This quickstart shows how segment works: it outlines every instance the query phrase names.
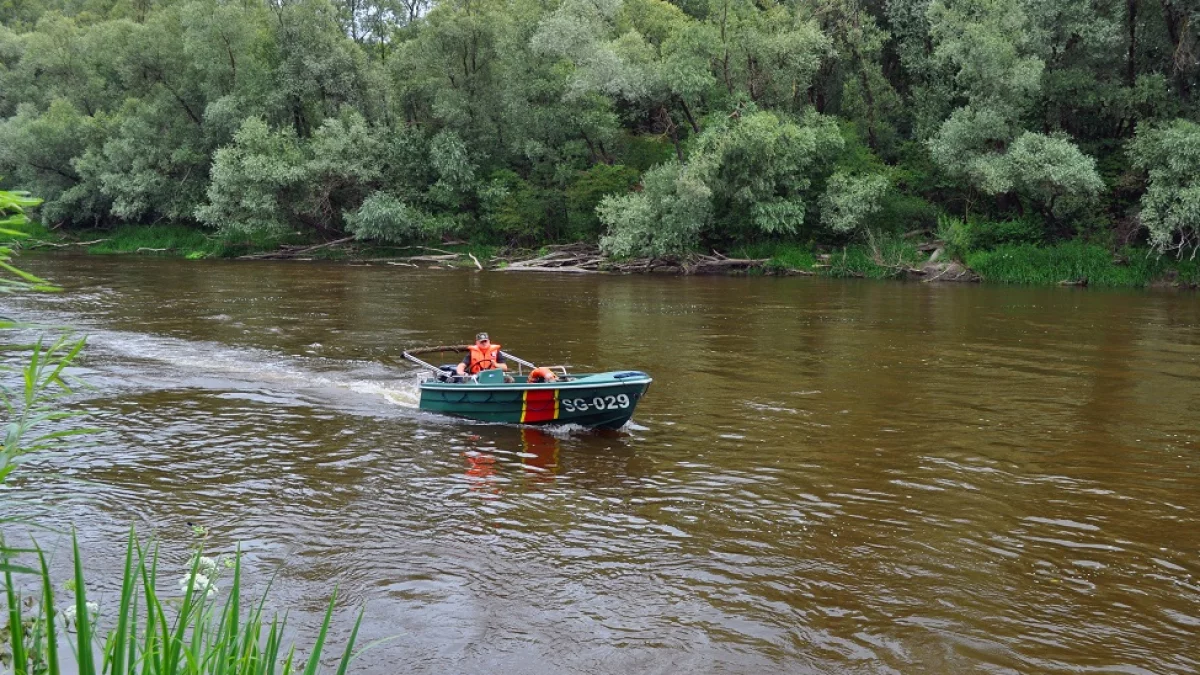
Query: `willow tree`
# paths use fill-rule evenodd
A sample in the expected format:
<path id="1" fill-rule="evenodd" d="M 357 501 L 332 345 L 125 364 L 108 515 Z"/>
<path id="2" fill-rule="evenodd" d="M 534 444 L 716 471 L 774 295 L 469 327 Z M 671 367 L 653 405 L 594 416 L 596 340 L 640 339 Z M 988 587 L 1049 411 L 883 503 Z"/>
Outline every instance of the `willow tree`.
<path id="1" fill-rule="evenodd" d="M 679 159 L 683 156 L 680 126 L 686 124 L 693 134 L 701 131 L 699 100 L 716 84 L 709 65 L 716 48 L 713 32 L 686 15 L 677 7 L 661 0 L 638 0 L 591 2 L 568 0 L 542 21 L 532 39 L 534 52 L 562 58 L 572 71 L 564 99 L 569 102 L 601 96 L 633 108 L 649 127 L 667 133 L 675 144 Z"/>
<path id="2" fill-rule="evenodd" d="M 820 0 L 815 9 L 824 33 L 832 37 L 838 74 L 834 81 L 839 87 L 839 113 L 856 121 L 864 128 L 869 146 L 874 150 L 880 150 L 882 135 L 890 145 L 895 134 L 891 127 L 891 118 L 899 107 L 900 99 L 883 71 L 882 55 L 890 36 L 868 10 L 864 0 Z"/>
<path id="3" fill-rule="evenodd" d="M 669 162 L 647 172 L 640 192 L 605 199 L 599 206 L 600 217 L 610 230 L 601 245 L 616 255 L 657 255 L 686 253 L 706 239 L 735 235 L 792 234 L 800 230 L 817 195 L 812 192 L 815 178 L 827 174 L 843 142 L 832 119 L 812 112 L 796 121 L 764 111 L 737 116 L 728 122 L 708 128 L 699 137 L 686 163 Z"/>
<path id="4" fill-rule="evenodd" d="M 1151 244 L 1162 253 L 1172 251 L 1182 255 L 1189 252 L 1193 258 L 1200 249 L 1200 124 L 1182 119 L 1159 125 L 1147 125 L 1139 129 L 1130 151 L 1136 166 L 1148 173 L 1148 188 L 1141 200 L 1140 222 L 1148 228 Z"/>
<path id="5" fill-rule="evenodd" d="M 1070 207 L 1084 203 L 1104 188 L 1093 159 L 1082 153 L 1068 137 L 1025 130 L 1024 126 L 1039 97 L 1046 63 L 1038 52 L 1037 32 L 1029 20 L 1024 4 L 1000 0 L 934 0 L 929 7 L 931 33 L 936 45 L 934 56 L 954 71 L 956 88 L 967 103 L 955 109 L 928 143 L 933 158 L 946 172 L 987 195 L 1014 194 L 1033 203 L 1045 216 L 1063 216 Z M 1032 182 L 1025 172 L 1035 167 L 1040 173 Z"/>

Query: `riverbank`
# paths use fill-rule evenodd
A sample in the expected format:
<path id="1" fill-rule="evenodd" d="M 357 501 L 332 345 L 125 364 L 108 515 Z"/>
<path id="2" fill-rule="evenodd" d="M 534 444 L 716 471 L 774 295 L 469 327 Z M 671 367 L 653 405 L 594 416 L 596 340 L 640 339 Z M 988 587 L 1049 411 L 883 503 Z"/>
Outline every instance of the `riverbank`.
<path id="1" fill-rule="evenodd" d="M 144 255 L 186 258 L 337 260 L 360 264 L 590 273 L 597 272 L 677 274 L 790 275 L 929 281 L 963 281 L 1023 285 L 1062 285 L 1125 288 L 1171 287 L 1190 289 L 1200 288 L 1200 262 L 1158 255 L 1143 247 L 1127 247 L 1116 253 L 1101 245 L 1072 240 L 1052 245 L 1010 244 L 948 256 L 942 242 L 892 237 L 841 246 L 808 246 L 790 243 L 759 243 L 682 258 L 615 260 L 605 258 L 593 244 L 570 244 L 519 250 L 466 242 L 434 243 L 412 246 L 391 246 L 346 239 L 315 243 L 300 237 L 278 239 L 222 237 L 178 225 L 125 226 L 106 231 L 83 231 L 66 237 L 33 223 L 23 228 L 29 236 L 22 244 L 27 249 L 82 251 L 93 255 Z"/>

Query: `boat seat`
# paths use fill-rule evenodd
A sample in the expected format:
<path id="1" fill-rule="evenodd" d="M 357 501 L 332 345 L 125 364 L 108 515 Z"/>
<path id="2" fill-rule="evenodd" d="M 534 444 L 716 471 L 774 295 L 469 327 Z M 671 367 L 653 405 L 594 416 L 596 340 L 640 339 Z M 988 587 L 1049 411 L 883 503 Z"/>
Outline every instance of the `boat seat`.
<path id="1" fill-rule="evenodd" d="M 505 374 L 503 370 L 496 369 L 480 371 L 477 375 L 477 381 L 481 384 L 493 384 L 504 383 L 505 379 Z"/>

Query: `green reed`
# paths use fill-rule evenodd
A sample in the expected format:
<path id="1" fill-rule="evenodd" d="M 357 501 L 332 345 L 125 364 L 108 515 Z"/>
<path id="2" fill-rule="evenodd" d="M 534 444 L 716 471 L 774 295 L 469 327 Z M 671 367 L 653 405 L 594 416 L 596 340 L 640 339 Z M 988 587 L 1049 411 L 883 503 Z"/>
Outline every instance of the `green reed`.
<path id="1" fill-rule="evenodd" d="M 1193 261 L 1157 255 L 1145 249 L 1128 248 L 1115 255 L 1107 247 L 1075 241 L 1049 246 L 1022 244 L 1001 245 L 991 250 L 970 252 L 965 257 L 967 266 L 979 274 L 985 282 L 1037 285 L 1051 285 L 1063 283 L 1082 283 L 1098 287 L 1144 287 L 1157 281 L 1170 280 L 1191 285 L 1200 280 L 1200 267 Z"/>
<path id="2" fill-rule="evenodd" d="M 233 577 L 222 602 L 215 587 L 213 571 L 203 568 L 204 557 L 194 556 L 180 597 L 166 597 L 159 589 L 157 554 L 148 552 L 131 532 L 127 543 L 120 595 L 111 613 L 88 601 L 82 561 L 77 542 L 73 540 L 73 603 L 61 610 L 56 603 L 54 586 L 43 552 L 36 547 L 24 551 L 37 555 L 37 571 L 11 564 L 9 555 L 3 557 L 8 626 L 7 652 L 0 638 L 0 664 L 18 675 L 53 675 L 73 671 L 63 667 L 64 647 L 70 650 L 79 675 L 282 675 L 319 673 L 337 593 L 330 599 L 320 629 L 306 661 L 299 658 L 294 646 L 283 649 L 284 620 L 264 616 L 265 596 L 245 607 L 242 601 L 240 560 L 235 556 L 231 564 Z M 23 596 L 14 584 L 14 572 L 33 571 L 41 588 L 32 596 Z M 343 675 L 349 666 L 362 617 L 361 610 L 337 665 L 337 675 Z"/>

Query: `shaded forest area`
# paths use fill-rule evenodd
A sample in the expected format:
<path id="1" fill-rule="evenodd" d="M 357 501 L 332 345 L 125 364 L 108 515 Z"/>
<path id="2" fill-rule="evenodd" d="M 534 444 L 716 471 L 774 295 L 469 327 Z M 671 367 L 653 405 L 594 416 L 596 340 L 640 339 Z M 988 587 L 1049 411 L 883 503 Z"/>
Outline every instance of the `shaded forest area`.
<path id="1" fill-rule="evenodd" d="M 951 254 L 1079 240 L 1115 251 L 1133 243 L 1192 256 L 1200 240 L 1200 7 L 1191 0 L 676 0 L 29 0 L 0 0 L 0 188 L 20 188 L 45 198 L 41 219 L 64 230 L 165 222 L 237 237 L 326 241 L 344 237 L 399 243 L 455 238 L 508 246 L 590 240 L 614 256 L 653 256 L 779 241 L 809 247 L 927 230 L 949 243 Z"/>

